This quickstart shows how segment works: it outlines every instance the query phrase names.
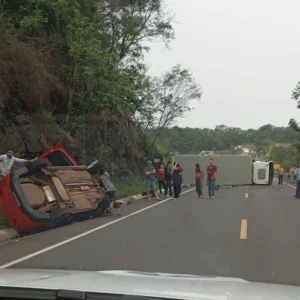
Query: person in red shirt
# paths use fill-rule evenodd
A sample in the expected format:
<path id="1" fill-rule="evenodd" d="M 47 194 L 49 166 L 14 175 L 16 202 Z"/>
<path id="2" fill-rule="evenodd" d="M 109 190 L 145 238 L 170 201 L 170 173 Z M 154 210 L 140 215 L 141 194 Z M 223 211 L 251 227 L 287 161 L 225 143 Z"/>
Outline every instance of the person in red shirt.
<path id="1" fill-rule="evenodd" d="M 196 163 L 195 167 L 195 171 L 196 187 L 196 191 L 198 195 L 198 198 L 202 198 L 203 196 L 203 170 L 201 168 L 199 163 Z"/>
<path id="2" fill-rule="evenodd" d="M 217 168 L 215 164 L 214 163 L 213 159 L 210 159 L 209 161 L 209 165 L 207 168 L 207 176 L 208 192 L 209 196 L 207 197 L 210 199 L 214 199 L 215 187 L 215 180 L 217 173 Z"/>
<path id="3" fill-rule="evenodd" d="M 161 195 L 162 193 L 162 187 L 163 187 L 165 192 L 166 192 L 165 175 L 165 169 L 163 164 L 161 164 L 159 169 L 157 171 L 157 178 L 159 187 L 159 191 Z"/>

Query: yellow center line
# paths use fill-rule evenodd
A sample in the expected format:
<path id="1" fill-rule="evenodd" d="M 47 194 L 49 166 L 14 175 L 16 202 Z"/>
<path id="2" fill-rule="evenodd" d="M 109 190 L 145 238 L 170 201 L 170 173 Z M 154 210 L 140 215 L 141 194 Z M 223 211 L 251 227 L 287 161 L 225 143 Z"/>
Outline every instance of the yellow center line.
<path id="1" fill-rule="evenodd" d="M 245 219 L 244 218 L 241 222 L 240 237 L 240 239 L 247 239 L 247 220 Z"/>

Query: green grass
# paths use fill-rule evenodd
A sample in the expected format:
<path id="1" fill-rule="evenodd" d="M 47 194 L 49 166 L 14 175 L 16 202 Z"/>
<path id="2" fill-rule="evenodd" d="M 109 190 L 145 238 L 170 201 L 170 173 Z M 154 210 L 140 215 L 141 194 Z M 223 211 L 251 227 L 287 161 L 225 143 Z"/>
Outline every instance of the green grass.
<path id="1" fill-rule="evenodd" d="M 145 182 L 142 178 L 138 178 L 133 177 L 129 178 L 124 178 L 115 182 L 115 185 L 117 190 L 116 194 L 116 198 L 119 198 L 126 197 L 134 195 L 141 194 L 146 191 L 146 187 Z"/>
<path id="2" fill-rule="evenodd" d="M 10 225 L 6 218 L 3 214 L 1 208 L 0 210 L 0 228 L 9 227 L 10 227 Z"/>

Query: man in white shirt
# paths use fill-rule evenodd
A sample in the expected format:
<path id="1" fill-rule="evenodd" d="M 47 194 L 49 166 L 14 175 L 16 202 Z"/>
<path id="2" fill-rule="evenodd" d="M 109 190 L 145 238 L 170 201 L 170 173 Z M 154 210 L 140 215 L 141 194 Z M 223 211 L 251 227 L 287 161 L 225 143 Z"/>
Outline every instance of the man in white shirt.
<path id="1" fill-rule="evenodd" d="M 17 158 L 13 156 L 13 152 L 12 150 L 8 150 L 6 154 L 2 155 L 0 155 L 0 180 L 5 176 L 10 173 L 12 167 L 14 163 L 15 162 L 24 163 L 28 163 L 33 161 L 37 159 L 32 160 L 28 160 Z"/>

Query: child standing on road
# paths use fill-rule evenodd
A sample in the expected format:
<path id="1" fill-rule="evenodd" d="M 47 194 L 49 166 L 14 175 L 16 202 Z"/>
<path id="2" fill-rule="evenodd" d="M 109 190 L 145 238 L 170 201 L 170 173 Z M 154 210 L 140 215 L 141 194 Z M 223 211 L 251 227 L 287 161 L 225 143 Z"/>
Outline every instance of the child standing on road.
<path id="1" fill-rule="evenodd" d="M 165 171 L 164 166 L 165 165 L 161 164 L 159 169 L 157 171 L 157 181 L 158 179 L 159 191 L 161 195 L 162 193 L 162 186 L 164 189 L 166 195 L 167 190 L 166 192 L 165 176 Z"/>
<path id="2" fill-rule="evenodd" d="M 198 198 L 203 197 L 202 191 L 203 191 L 202 185 L 203 183 L 203 172 L 201 168 L 200 167 L 199 163 L 197 163 L 195 167 L 195 173 L 196 187 L 196 191 L 198 195 Z"/>

